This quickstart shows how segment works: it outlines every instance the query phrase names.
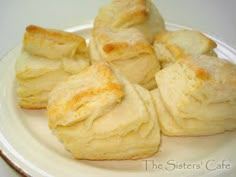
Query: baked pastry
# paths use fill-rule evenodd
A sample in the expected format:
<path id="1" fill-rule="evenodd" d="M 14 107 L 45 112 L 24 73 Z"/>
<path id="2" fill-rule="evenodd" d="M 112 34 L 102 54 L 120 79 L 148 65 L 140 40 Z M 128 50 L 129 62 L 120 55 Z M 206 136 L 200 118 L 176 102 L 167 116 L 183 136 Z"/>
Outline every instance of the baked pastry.
<path id="1" fill-rule="evenodd" d="M 35 109 L 38 108 L 45 108 L 47 105 L 48 94 L 57 83 L 64 80 L 69 76 L 77 73 L 89 65 L 88 52 L 85 40 L 81 37 L 75 34 L 59 31 L 46 29 L 32 25 L 27 27 L 25 32 L 22 50 L 20 54 L 17 58 L 16 65 L 17 91 L 17 94 L 19 98 L 19 105 L 23 108 Z"/>
<path id="2" fill-rule="evenodd" d="M 225 60 L 204 55 L 199 56 L 193 56 L 182 59 L 157 73 L 156 80 L 159 88 L 151 92 L 155 100 L 157 110 L 159 118 L 162 133 L 170 136 L 187 136 L 210 135 L 230 130 L 234 130 L 236 127 L 236 65 L 233 64 Z"/>
<path id="3" fill-rule="evenodd" d="M 126 28 L 134 27 L 140 30 L 149 42 L 152 42 L 156 34 L 160 32 L 165 30 L 165 24 L 163 19 L 159 12 L 153 3 L 149 0 L 127 0 L 123 1 L 119 0 L 114 0 L 100 8 L 99 12 L 95 19 L 94 24 L 94 29 L 106 27 L 104 28 L 110 28 L 113 30 L 118 30 Z"/>
<path id="4" fill-rule="evenodd" d="M 80 159 L 98 160 L 119 159 L 137 159 L 150 156 L 157 152 L 160 142 L 160 131 L 156 116 L 155 108 L 153 102 L 150 92 L 140 86 L 132 84 L 116 70 L 112 69 L 109 65 L 102 63 L 96 63 L 76 75 L 71 76 L 65 81 L 56 86 L 50 94 L 48 108 L 48 116 L 49 126 L 64 144 L 65 148 L 71 152 L 75 158 Z"/>
<path id="5" fill-rule="evenodd" d="M 114 31 L 108 28 L 101 28 L 94 31 L 91 39 L 89 45 L 89 52 L 93 63 L 99 61 L 103 61 L 107 62 L 120 70 L 132 83 L 136 83 L 140 84 L 146 88 L 150 89 L 155 88 L 156 85 L 154 77 L 155 74 L 160 68 L 159 62 L 156 57 L 154 51 L 152 47 L 144 37 L 140 31 L 134 28 L 123 29 L 119 31 Z"/>
<path id="6" fill-rule="evenodd" d="M 154 43 L 154 47 L 156 54 L 157 57 L 161 64 L 162 68 L 163 68 L 173 63 L 184 55 L 202 55 L 200 54 L 216 56 L 216 52 L 215 54 L 214 49 L 218 45 L 212 40 L 200 32 L 191 30 L 177 30 L 179 31 L 167 32 L 168 31 L 164 32 L 158 34 L 155 38 Z"/>

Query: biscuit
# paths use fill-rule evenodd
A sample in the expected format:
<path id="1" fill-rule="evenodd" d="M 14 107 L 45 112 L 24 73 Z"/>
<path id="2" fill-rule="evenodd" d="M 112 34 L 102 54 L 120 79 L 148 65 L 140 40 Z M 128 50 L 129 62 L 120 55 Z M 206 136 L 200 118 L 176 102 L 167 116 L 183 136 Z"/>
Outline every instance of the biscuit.
<path id="1" fill-rule="evenodd" d="M 216 52 L 215 54 L 214 49 L 218 45 L 211 39 L 206 36 L 200 32 L 191 30 L 177 30 L 179 31 L 167 32 L 163 32 L 159 34 L 155 37 L 154 43 L 154 47 L 156 54 L 157 57 L 161 64 L 162 68 L 163 68 L 173 63 L 177 60 L 185 55 L 202 55 L 200 54 L 216 56 Z"/>
<path id="2" fill-rule="evenodd" d="M 199 56 L 193 56 L 182 59 L 156 74 L 156 80 L 159 88 L 153 92 L 153 97 L 155 98 L 156 106 L 159 117 L 162 132 L 167 135 L 174 136 L 187 136 L 210 135 L 230 130 L 234 130 L 236 127 L 236 66 L 228 61 L 214 57 L 203 55 Z"/>
<path id="3" fill-rule="evenodd" d="M 111 2 L 101 7 L 95 19 L 94 24 L 94 29 L 103 28 L 109 28 L 113 30 L 118 30 L 126 28 L 136 28 L 141 31 L 141 32 L 149 42 L 153 41 L 155 35 L 160 32 L 165 31 L 165 24 L 163 19 L 161 15 L 153 3 L 149 0 L 128 0 L 124 1 L 116 0 L 112 0 Z"/>
<path id="4" fill-rule="evenodd" d="M 17 58 L 16 65 L 17 91 L 17 94 L 19 98 L 19 105 L 23 108 L 35 109 L 44 108 L 47 106 L 47 102 L 48 94 L 56 84 L 65 79 L 70 75 L 75 74 L 79 72 L 89 65 L 88 50 L 84 39 L 77 35 L 60 31 L 50 30 L 35 26 L 32 25 L 27 27 L 25 32 L 22 50 L 20 54 Z"/>
<path id="5" fill-rule="evenodd" d="M 155 55 L 155 53 L 152 47 L 144 37 L 140 31 L 135 28 L 124 29 L 119 31 L 113 31 L 107 28 L 101 28 L 94 31 L 91 39 L 89 45 L 89 52 L 93 63 L 99 61 L 103 61 L 113 65 L 116 68 L 123 74 L 133 83 L 141 84 L 143 86 L 148 89 L 152 89 L 156 87 L 154 76 L 156 72 L 160 70 L 160 65 Z"/>
<path id="6" fill-rule="evenodd" d="M 140 86 L 132 84 L 116 70 L 111 68 L 109 65 L 102 63 L 96 63 L 80 73 L 70 77 L 65 81 L 59 84 L 53 90 L 50 95 L 48 107 L 48 116 L 49 126 L 55 134 L 64 144 L 65 148 L 71 152 L 74 157 L 78 159 L 101 160 L 111 160 L 134 159 L 144 158 L 152 155 L 157 152 L 160 142 L 160 132 L 155 109 L 152 98 L 149 92 Z"/>

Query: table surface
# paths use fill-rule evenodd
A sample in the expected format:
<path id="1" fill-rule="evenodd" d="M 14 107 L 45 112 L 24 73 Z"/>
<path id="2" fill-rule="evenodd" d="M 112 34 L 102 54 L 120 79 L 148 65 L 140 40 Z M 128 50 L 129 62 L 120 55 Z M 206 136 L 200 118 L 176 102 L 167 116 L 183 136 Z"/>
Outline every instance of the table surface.
<path id="1" fill-rule="evenodd" d="M 1 29 L 0 36 L 0 59 L 9 51 L 22 41 L 22 37 L 26 26 L 30 24 L 35 24 L 44 27 L 63 29 L 85 23 L 90 22 L 96 15 L 99 7 L 103 4 L 110 1 L 108 0 L 102 0 L 98 1 L 90 0 L 72 0 L 68 1 L 58 0 L 30 0 L 32 1 L 26 0 L 17 1 L 11 0 L 0 0 L 0 25 Z M 180 0 L 176 1 L 170 0 L 153 0 L 166 21 L 172 23 L 181 25 L 207 33 L 221 40 L 236 49 L 236 13 L 235 9 L 236 5 L 236 0 Z M 0 158 L 0 176 L 9 177 L 21 176 L 11 168 L 4 160 Z"/>

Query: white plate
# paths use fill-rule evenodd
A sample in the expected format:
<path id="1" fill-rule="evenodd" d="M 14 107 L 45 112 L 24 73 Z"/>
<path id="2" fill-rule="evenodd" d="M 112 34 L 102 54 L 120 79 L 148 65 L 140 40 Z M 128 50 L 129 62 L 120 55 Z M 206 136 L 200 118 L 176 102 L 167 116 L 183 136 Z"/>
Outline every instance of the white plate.
<path id="1" fill-rule="evenodd" d="M 0 63 L 0 147 L 4 156 L 6 156 L 11 163 L 26 174 L 37 177 L 38 176 L 72 177 L 85 176 L 110 176 L 133 176 L 137 177 L 142 176 L 159 176 L 163 177 L 176 176 L 187 177 L 212 176 L 228 176 L 236 174 L 236 153 L 235 155 L 236 144 L 235 140 L 236 136 L 236 132 L 230 132 L 213 136 L 180 138 L 162 137 L 162 142 L 160 150 L 156 155 L 148 159 L 132 161 L 84 161 L 74 160 L 68 152 L 64 150 L 63 146 L 51 132 L 48 128 L 47 123 L 47 119 L 45 115 L 45 111 L 25 110 L 19 108 L 16 101 L 17 99 L 15 92 L 15 60 L 20 51 L 20 45 L 3 57 Z M 227 58 L 231 58 L 234 63 L 236 62 L 236 51 L 222 42 L 212 37 L 217 42 L 218 46 L 216 51 L 220 57 Z M 88 40 L 91 32 L 91 24 L 69 28 L 67 31 L 75 32 L 83 36 Z M 184 28 L 185 27 L 171 24 L 167 24 L 169 30 L 175 30 Z"/>

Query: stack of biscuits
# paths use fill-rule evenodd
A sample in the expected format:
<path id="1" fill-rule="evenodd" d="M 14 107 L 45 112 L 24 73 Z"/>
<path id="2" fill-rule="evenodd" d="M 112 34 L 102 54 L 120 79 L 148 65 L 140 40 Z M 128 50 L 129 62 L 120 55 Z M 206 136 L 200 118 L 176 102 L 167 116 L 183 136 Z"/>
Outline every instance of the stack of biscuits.
<path id="1" fill-rule="evenodd" d="M 101 7 L 95 19 L 88 47 L 84 38 L 75 34 L 33 26 L 26 27 L 22 50 L 16 62 L 17 94 L 19 98 L 19 105 L 23 108 L 31 109 L 46 108 L 49 127 L 76 159 L 101 160 L 117 160 L 146 158 L 153 155 L 159 150 L 161 133 L 168 136 L 196 136 L 211 135 L 236 129 L 236 65 L 218 57 L 214 49 L 218 46 L 215 42 L 200 32 L 191 30 L 168 31 L 165 26 L 164 20 L 151 0 L 112 0 L 111 2 Z"/>
<path id="2" fill-rule="evenodd" d="M 45 29 L 32 25 L 27 27 L 24 37 L 22 50 L 20 54 L 17 58 L 16 65 L 17 91 L 17 95 L 19 96 L 19 104 L 22 108 L 33 109 L 46 108 L 47 106 L 48 95 L 49 93 L 57 83 L 62 81 L 71 75 L 78 73 L 82 70 L 89 65 L 90 61 L 88 56 L 88 52 L 85 40 L 81 37 L 77 35 L 60 31 Z"/>

